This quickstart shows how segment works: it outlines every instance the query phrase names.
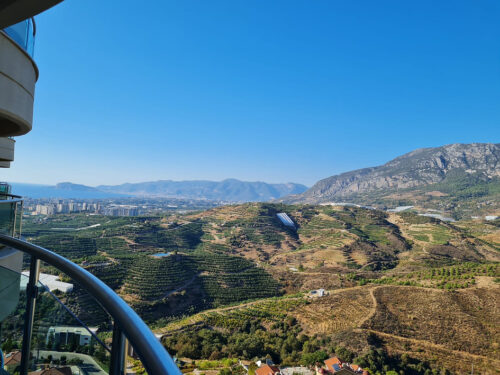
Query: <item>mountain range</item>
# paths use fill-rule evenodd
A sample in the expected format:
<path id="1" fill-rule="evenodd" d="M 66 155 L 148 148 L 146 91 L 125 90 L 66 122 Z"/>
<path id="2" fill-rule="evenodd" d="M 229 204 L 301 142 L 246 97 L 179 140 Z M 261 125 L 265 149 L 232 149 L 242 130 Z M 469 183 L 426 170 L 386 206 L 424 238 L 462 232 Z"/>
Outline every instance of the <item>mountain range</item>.
<path id="1" fill-rule="evenodd" d="M 125 195 L 101 191 L 95 188 L 83 185 L 79 185 L 70 183 L 63 183 L 55 185 L 47 185 L 23 183 L 14 183 L 10 183 L 13 193 L 28 198 L 32 198 L 36 199 L 43 198 L 72 199 L 101 199 L 125 197 Z"/>
<path id="2" fill-rule="evenodd" d="M 303 185 L 294 183 L 272 184 L 263 182 L 248 182 L 235 179 L 227 179 L 219 182 L 201 180 L 195 181 L 181 181 L 163 180 L 151 182 L 135 183 L 127 183 L 120 185 L 106 185 L 96 186 L 99 191 L 137 196 L 162 197 L 188 199 L 196 199 L 219 200 L 233 202 L 242 202 L 265 201 L 278 198 L 292 194 L 299 194 L 305 191 L 307 187 Z"/>
<path id="3" fill-rule="evenodd" d="M 382 208 L 388 208 L 396 206 L 414 205 L 424 209 L 436 209 L 453 214 L 455 218 L 485 214 L 500 214 L 500 143 L 473 143 L 471 144 L 452 144 L 439 147 L 418 149 L 398 157 L 380 166 L 360 169 L 332 176 L 319 181 L 310 188 L 296 183 L 273 184 L 262 182 L 250 182 L 228 179 L 221 181 L 208 181 L 204 180 L 184 181 L 164 180 L 116 185 L 103 185 L 92 187 L 65 182 L 52 186 L 21 184 L 13 184 L 16 194 L 32 197 L 75 198 L 150 197 L 162 198 L 195 199 L 230 202 L 251 202 L 276 200 L 281 202 L 315 204 L 321 203 L 346 202 Z"/>
<path id="4" fill-rule="evenodd" d="M 146 197 L 188 199 L 197 199 L 232 202 L 266 201 L 279 198 L 291 194 L 300 194 L 308 188 L 303 185 L 294 183 L 274 184 L 262 182 L 247 182 L 234 179 L 227 179 L 219 182 L 213 181 L 179 181 L 163 180 L 151 182 L 133 183 L 127 183 L 119 185 L 103 185 L 94 187 L 66 182 L 60 183 L 54 186 L 27 184 L 19 184 L 13 183 L 13 190 L 17 194 L 34 198 L 93 198 L 97 199 L 119 197 Z"/>

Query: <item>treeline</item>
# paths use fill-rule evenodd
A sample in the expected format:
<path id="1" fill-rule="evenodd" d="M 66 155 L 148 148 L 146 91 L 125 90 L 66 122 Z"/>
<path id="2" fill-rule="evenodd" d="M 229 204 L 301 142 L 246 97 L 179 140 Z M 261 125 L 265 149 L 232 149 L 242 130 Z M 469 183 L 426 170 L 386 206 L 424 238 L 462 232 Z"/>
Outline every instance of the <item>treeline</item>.
<path id="1" fill-rule="evenodd" d="M 185 357 L 198 360 L 202 359 L 217 360 L 224 358 L 238 358 L 250 360 L 267 357 L 283 366 L 294 366 L 299 365 L 312 367 L 317 363 L 321 363 L 332 355 L 336 355 L 344 361 L 358 364 L 375 375 L 387 374 L 393 371 L 397 374 L 439 374 L 443 373 L 442 369 L 432 369 L 428 363 L 417 360 L 407 355 L 389 355 L 382 346 L 380 340 L 373 334 L 368 336 L 369 348 L 362 354 L 358 355 L 342 345 L 336 344 L 331 337 L 324 335 L 309 336 L 303 333 L 301 327 L 293 317 L 287 317 L 283 321 L 275 323 L 265 328 L 260 319 L 247 320 L 244 324 L 233 330 L 219 329 L 213 329 L 207 326 L 200 329 L 191 329 L 164 337 L 162 342 L 170 353 L 179 357 Z"/>

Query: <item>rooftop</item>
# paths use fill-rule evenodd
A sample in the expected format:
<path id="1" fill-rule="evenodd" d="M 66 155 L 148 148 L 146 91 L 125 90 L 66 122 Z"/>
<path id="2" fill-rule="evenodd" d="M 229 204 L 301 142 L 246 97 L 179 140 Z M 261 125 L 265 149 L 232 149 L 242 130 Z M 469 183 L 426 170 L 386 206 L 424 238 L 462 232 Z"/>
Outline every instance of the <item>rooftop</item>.
<path id="1" fill-rule="evenodd" d="M 40 273 L 39 279 L 40 283 L 47 287 L 51 291 L 58 290 L 65 293 L 69 292 L 73 290 L 73 284 L 60 281 L 59 276 L 55 275 Z M 21 289 L 25 290 L 27 284 L 29 275 L 29 271 L 23 271 L 22 274 L 28 277 L 21 277 Z"/>

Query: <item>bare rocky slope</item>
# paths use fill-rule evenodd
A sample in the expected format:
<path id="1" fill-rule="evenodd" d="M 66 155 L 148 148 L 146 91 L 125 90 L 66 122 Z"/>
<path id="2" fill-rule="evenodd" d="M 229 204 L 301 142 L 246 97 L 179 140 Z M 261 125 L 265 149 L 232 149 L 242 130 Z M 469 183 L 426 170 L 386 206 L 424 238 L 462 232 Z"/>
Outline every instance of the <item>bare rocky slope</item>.
<path id="1" fill-rule="evenodd" d="M 485 181 L 500 178 L 500 143 L 473 143 L 471 144 L 452 144 L 435 148 L 426 148 L 418 149 L 396 158 L 381 166 L 361 169 L 326 178 L 318 182 L 304 193 L 286 197 L 280 200 L 289 203 L 317 203 L 337 201 L 356 195 L 376 192 L 411 188 L 443 182 L 451 174 L 472 175 Z"/>

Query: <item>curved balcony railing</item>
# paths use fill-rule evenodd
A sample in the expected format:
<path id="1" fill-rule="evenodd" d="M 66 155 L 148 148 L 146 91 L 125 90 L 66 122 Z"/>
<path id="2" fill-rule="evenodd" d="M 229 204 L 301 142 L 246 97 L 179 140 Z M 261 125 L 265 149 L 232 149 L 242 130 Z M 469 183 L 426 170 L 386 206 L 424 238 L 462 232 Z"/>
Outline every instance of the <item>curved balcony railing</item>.
<path id="1" fill-rule="evenodd" d="M 134 310 L 129 306 L 107 285 L 89 272 L 56 253 L 6 234 L 0 234 L 0 244 L 20 251 L 29 256 L 30 268 L 29 277 L 0 266 L 0 298 L 5 301 L 12 301 L 17 307 L 7 309 L 1 317 L 2 307 L 0 305 L 0 318 L 13 333 L 22 331 L 22 347 L 16 352 L 10 344 L 10 356 L 3 359 L 8 372 L 8 364 L 18 365 L 10 371 L 18 372 L 22 375 L 34 370 L 39 370 L 52 364 L 78 365 L 84 373 L 100 374 L 126 374 L 126 340 L 133 347 L 148 374 L 155 375 L 181 375 L 180 371 L 161 343 Z M 108 336 L 98 332 L 100 328 L 92 329 L 75 313 L 65 304 L 70 301 L 63 292 L 58 299 L 58 291 L 52 293 L 49 287 L 39 280 L 41 261 L 70 278 L 83 292 L 87 292 L 107 314 L 112 331 Z M 24 315 L 23 330 L 17 330 L 15 325 L 19 323 L 19 313 Z M 107 326 L 107 320 L 100 325 Z M 1 333 L 6 333 L 5 326 Z M 22 287 L 12 288 L 13 285 Z M 20 339 L 21 333 L 17 333 Z"/>
<path id="2" fill-rule="evenodd" d="M 24 50 L 33 58 L 34 54 L 34 48 L 36 31 L 36 27 L 34 19 L 27 19 L 2 30 L 12 39 Z"/>

